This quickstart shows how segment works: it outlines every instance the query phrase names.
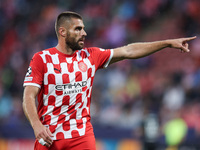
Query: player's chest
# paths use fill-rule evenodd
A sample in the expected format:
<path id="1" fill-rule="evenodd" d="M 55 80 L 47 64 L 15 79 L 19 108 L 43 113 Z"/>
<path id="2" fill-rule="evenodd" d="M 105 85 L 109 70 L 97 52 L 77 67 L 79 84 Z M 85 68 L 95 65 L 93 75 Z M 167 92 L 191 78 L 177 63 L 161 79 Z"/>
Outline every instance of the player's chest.
<path id="1" fill-rule="evenodd" d="M 45 67 L 44 82 L 54 84 L 60 84 L 73 83 L 81 81 L 86 81 L 92 77 L 94 76 L 95 71 L 95 67 L 89 59 L 83 59 L 85 60 L 75 61 L 63 61 L 59 63 L 47 63 Z"/>

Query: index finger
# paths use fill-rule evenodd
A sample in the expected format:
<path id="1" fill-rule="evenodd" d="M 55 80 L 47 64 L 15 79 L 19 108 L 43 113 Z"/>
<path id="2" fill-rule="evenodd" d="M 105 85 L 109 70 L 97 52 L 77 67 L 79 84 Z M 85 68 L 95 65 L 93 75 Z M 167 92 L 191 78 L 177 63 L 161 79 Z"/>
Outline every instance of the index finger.
<path id="1" fill-rule="evenodd" d="M 198 37 L 194 36 L 192 37 L 184 38 L 184 41 L 188 41 L 193 40 L 197 38 Z"/>

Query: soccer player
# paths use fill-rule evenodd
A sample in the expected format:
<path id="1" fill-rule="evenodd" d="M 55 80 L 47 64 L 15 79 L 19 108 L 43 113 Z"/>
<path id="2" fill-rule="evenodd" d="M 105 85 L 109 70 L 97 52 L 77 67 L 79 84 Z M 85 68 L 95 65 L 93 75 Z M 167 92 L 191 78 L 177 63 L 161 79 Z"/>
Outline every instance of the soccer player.
<path id="1" fill-rule="evenodd" d="M 74 12 L 62 12 L 57 18 L 55 25 L 55 29 L 58 39 L 58 43 L 56 47 L 51 48 L 35 53 L 30 63 L 24 82 L 23 110 L 33 129 L 36 138 L 35 145 L 35 150 L 65 150 L 95 150 L 95 139 L 92 126 L 90 122 L 90 109 L 92 86 L 95 73 L 98 69 L 106 67 L 111 64 L 124 59 L 134 59 L 146 56 L 165 48 L 168 47 L 179 49 L 183 52 L 189 52 L 188 46 L 187 42 L 196 38 L 196 37 L 173 39 L 152 42 L 140 43 L 134 43 L 121 47 L 113 49 L 105 49 L 94 47 L 88 48 L 84 48 L 84 43 L 86 35 L 87 35 L 84 29 L 84 24 L 81 16 Z M 37 109 L 35 101 L 37 97 L 38 104 Z"/>

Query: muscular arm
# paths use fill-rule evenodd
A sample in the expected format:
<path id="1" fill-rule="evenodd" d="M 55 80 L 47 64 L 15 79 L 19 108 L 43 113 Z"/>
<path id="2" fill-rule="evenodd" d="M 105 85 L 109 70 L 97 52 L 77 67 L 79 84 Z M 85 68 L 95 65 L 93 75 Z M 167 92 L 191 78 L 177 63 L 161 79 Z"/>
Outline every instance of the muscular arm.
<path id="1" fill-rule="evenodd" d="M 191 51 L 188 48 L 188 44 L 187 42 L 196 38 L 197 37 L 192 37 L 190 38 L 186 38 L 172 39 L 160 41 L 151 42 L 135 43 L 130 44 L 126 46 L 117 48 L 113 50 L 114 52 L 113 57 L 110 64 L 111 64 L 118 61 L 125 59 L 135 59 L 147 56 L 151 54 L 161 50 L 167 47 L 169 47 L 179 49 L 183 52 L 187 52 Z"/>
<path id="2" fill-rule="evenodd" d="M 49 130 L 49 129 L 44 126 L 43 125 L 40 120 L 38 115 L 35 101 L 40 89 L 38 87 L 34 86 L 26 86 L 24 90 L 23 103 L 23 108 L 24 112 L 32 127 L 34 131 L 36 139 L 39 141 L 42 137 L 47 143 L 46 142 L 45 146 L 50 147 L 50 146 L 52 143 L 52 139 L 50 138 L 52 135 L 52 134 Z"/>
<path id="3" fill-rule="evenodd" d="M 23 109 L 26 116 L 33 128 L 36 124 L 40 124 L 41 123 L 38 116 L 35 102 L 37 94 L 38 94 L 40 89 L 38 87 L 34 86 L 26 86 L 24 90 L 23 103 Z"/>

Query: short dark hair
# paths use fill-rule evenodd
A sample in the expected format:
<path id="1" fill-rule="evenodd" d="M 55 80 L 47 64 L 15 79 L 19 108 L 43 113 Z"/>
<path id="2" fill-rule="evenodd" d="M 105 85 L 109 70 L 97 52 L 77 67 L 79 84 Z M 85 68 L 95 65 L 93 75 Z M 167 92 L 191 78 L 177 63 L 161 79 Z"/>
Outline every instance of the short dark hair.
<path id="1" fill-rule="evenodd" d="M 79 19 L 83 20 L 82 19 L 81 15 L 75 12 L 70 11 L 67 11 L 60 13 L 57 18 L 55 24 L 55 30 L 58 37 L 58 33 L 59 27 L 65 23 L 65 21 L 70 20 L 72 19 L 70 18 L 75 18 Z"/>

